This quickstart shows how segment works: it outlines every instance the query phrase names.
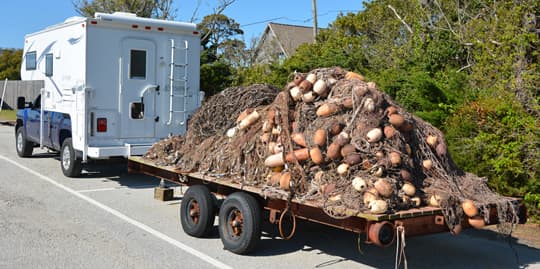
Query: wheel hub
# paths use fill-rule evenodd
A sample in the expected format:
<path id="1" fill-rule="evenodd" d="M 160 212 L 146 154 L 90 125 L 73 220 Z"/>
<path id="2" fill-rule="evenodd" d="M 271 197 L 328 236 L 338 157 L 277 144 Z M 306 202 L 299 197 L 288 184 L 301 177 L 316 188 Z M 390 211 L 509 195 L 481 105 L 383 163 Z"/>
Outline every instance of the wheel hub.
<path id="1" fill-rule="evenodd" d="M 236 209 L 231 212 L 229 219 L 229 223 L 232 233 L 236 236 L 237 236 L 241 235 L 243 226 L 243 216 L 240 210 Z"/>
<path id="2" fill-rule="evenodd" d="M 197 201 L 193 200 L 192 200 L 189 205 L 189 214 L 194 224 L 198 224 L 199 223 L 200 211 L 200 207 Z"/>
<path id="3" fill-rule="evenodd" d="M 18 152 L 22 152 L 23 144 L 22 137 L 22 133 L 19 133 L 17 136 L 17 149 L 20 151 Z"/>
<path id="4" fill-rule="evenodd" d="M 65 169 L 68 169 L 70 165 L 71 159 L 69 148 L 65 147 L 62 153 L 62 164 Z"/>

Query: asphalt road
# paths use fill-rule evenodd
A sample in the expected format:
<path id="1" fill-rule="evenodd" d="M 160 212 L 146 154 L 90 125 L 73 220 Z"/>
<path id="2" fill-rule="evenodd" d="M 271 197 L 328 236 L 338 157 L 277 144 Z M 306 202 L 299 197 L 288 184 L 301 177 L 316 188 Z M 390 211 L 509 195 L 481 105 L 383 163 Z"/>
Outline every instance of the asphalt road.
<path id="1" fill-rule="evenodd" d="M 153 188 L 160 183 L 156 178 L 139 175 L 128 175 L 123 162 L 103 162 L 89 166 L 89 173 L 78 179 L 67 178 L 62 175 L 57 155 L 36 149 L 32 158 L 18 158 L 15 151 L 13 127 L 0 126 L 0 268 L 277 268 L 393 268 L 395 264 L 395 246 L 382 249 L 371 245 L 361 244 L 362 255 L 358 251 L 356 234 L 306 222 L 300 222 L 295 236 L 291 241 L 280 240 L 276 227 L 266 223 L 264 227 L 263 238 L 256 252 L 247 256 L 236 255 L 224 250 L 215 226 L 213 237 L 201 239 L 190 237 L 183 233 L 178 216 L 182 188 L 175 187 L 175 201 L 160 202 L 153 199 Z M 441 234 L 411 238 L 407 238 L 405 251 L 409 268 L 540 268 L 540 249 L 530 246 L 516 238 L 502 239 L 490 230 L 468 230 L 457 236 Z"/>

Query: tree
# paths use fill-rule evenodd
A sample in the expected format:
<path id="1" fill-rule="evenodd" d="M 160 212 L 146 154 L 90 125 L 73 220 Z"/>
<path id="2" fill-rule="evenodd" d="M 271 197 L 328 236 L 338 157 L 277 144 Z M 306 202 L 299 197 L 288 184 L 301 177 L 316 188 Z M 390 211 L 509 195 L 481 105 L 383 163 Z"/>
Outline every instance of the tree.
<path id="1" fill-rule="evenodd" d="M 20 72 L 22 57 L 22 49 L 13 50 L 7 49 L 2 51 L 0 55 L 0 79 L 2 80 L 6 79 L 13 80 L 20 80 Z"/>
<path id="2" fill-rule="evenodd" d="M 112 13 L 117 11 L 134 13 L 141 17 L 165 19 L 174 19 L 176 10 L 172 8 L 173 0 L 74 0 L 73 4 L 77 12 L 83 16 L 88 17 L 93 17 L 96 12 L 101 12 Z"/>
<path id="3" fill-rule="evenodd" d="M 212 53 L 217 56 L 220 51 L 219 50 L 223 48 L 223 43 L 227 40 L 231 40 L 234 36 L 243 34 L 243 32 L 240 28 L 240 26 L 235 20 L 230 18 L 225 15 L 221 14 L 211 14 L 204 17 L 201 23 L 198 24 L 198 28 L 201 32 L 201 44 Z"/>
<path id="4" fill-rule="evenodd" d="M 251 65 L 254 57 L 253 54 L 253 45 L 251 48 L 247 48 L 245 43 L 238 39 L 229 39 L 231 40 L 226 40 L 220 45 L 221 49 L 221 53 L 220 57 L 226 62 L 230 64 L 234 68 L 238 68 L 247 67 Z"/>
<path id="5" fill-rule="evenodd" d="M 225 9 L 222 7 L 217 9 L 218 13 L 211 14 L 204 17 L 201 23 L 197 24 L 201 32 L 201 43 L 204 49 L 201 55 L 201 89 L 209 96 L 215 94 L 231 85 L 233 73 L 232 66 L 239 66 L 244 60 L 242 53 L 245 49 L 245 44 L 233 36 L 244 34 L 237 22 L 220 13 Z M 223 5 L 233 3 L 234 1 L 225 1 Z"/>

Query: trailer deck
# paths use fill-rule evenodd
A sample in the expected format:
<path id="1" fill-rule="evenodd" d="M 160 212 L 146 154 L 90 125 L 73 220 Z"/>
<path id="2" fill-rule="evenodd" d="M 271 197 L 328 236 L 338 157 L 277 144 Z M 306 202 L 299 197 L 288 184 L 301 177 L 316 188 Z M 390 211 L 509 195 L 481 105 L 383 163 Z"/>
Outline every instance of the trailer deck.
<path id="1" fill-rule="evenodd" d="M 139 156 L 134 156 L 129 158 L 128 165 L 129 172 L 143 173 L 152 176 L 158 177 L 168 181 L 185 185 L 203 184 L 220 186 L 221 191 L 215 193 L 224 194 L 230 193 L 222 189 L 240 190 L 252 193 L 264 197 L 264 194 L 260 188 L 252 186 L 247 186 L 233 181 L 229 178 L 195 172 L 184 171 L 168 166 L 159 166 Z M 371 221 L 397 220 L 401 219 L 425 216 L 438 215 L 442 214 L 441 208 L 436 207 L 427 206 L 420 208 L 414 208 L 389 214 L 370 214 L 351 210 L 347 210 L 347 215 L 351 215 Z M 312 201 L 303 201 L 293 198 L 290 202 L 316 208 L 321 208 L 322 204 Z M 271 200 L 283 200 L 281 199 L 265 198 Z"/>
<path id="2" fill-rule="evenodd" d="M 157 165 L 140 157 L 129 157 L 128 162 L 128 172 L 133 173 L 141 173 L 186 186 L 203 185 L 207 187 L 209 191 L 217 195 L 226 196 L 238 192 L 245 192 L 256 198 L 264 209 L 269 211 L 269 221 L 273 224 L 278 224 L 281 236 L 286 240 L 293 236 L 297 218 L 322 224 L 354 232 L 359 234 L 366 233 L 366 243 L 372 243 L 379 246 L 386 247 L 394 242 L 397 228 L 407 231 L 407 237 L 444 232 L 449 232 L 441 208 L 428 206 L 399 211 L 388 214 L 371 214 L 349 210 L 345 213 L 350 216 L 342 218 L 334 218 L 325 213 L 322 208 L 322 204 L 315 201 L 301 201 L 294 198 L 289 200 L 285 197 L 281 198 L 273 198 L 265 196 L 262 188 L 244 185 L 229 178 L 218 175 L 211 175 L 195 172 L 184 171 L 176 168 Z M 282 230 L 284 216 L 293 222 L 292 229 L 286 232 Z M 493 206 L 489 219 L 488 225 L 497 224 L 498 220 L 495 209 Z M 520 206 L 521 223 L 525 221 L 526 210 L 524 206 Z M 462 228 L 471 228 L 466 219 L 462 224 Z M 515 199 L 516 204 L 520 203 L 520 199 Z"/>

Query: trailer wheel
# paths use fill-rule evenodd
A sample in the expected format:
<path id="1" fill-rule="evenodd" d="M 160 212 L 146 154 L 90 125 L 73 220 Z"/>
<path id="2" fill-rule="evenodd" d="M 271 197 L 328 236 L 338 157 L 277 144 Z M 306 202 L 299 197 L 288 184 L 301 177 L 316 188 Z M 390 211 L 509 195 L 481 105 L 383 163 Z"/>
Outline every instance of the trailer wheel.
<path id="1" fill-rule="evenodd" d="M 19 157 L 30 157 L 32 154 L 33 150 L 33 146 L 32 142 L 31 142 L 26 139 L 26 134 L 23 127 L 19 127 L 17 130 L 16 135 L 16 150 Z"/>
<path id="2" fill-rule="evenodd" d="M 208 236 L 211 232 L 216 214 L 216 204 L 215 197 L 212 195 L 207 187 L 202 185 L 195 185 L 188 188 L 183 197 L 180 208 L 180 218 L 182 227 L 185 233 L 191 236 L 200 237 Z"/>
<path id="3" fill-rule="evenodd" d="M 261 209 L 259 204 L 255 198 L 244 192 L 237 192 L 228 196 L 221 206 L 219 213 L 219 234 L 225 249 L 237 254 L 245 254 L 252 251 L 260 240 L 261 234 Z"/>
<path id="4" fill-rule="evenodd" d="M 61 166 L 63 174 L 68 177 L 77 177 L 81 174 L 82 168 L 81 159 L 76 157 L 75 151 L 73 147 L 71 138 L 66 138 L 62 144 L 60 155 Z"/>

